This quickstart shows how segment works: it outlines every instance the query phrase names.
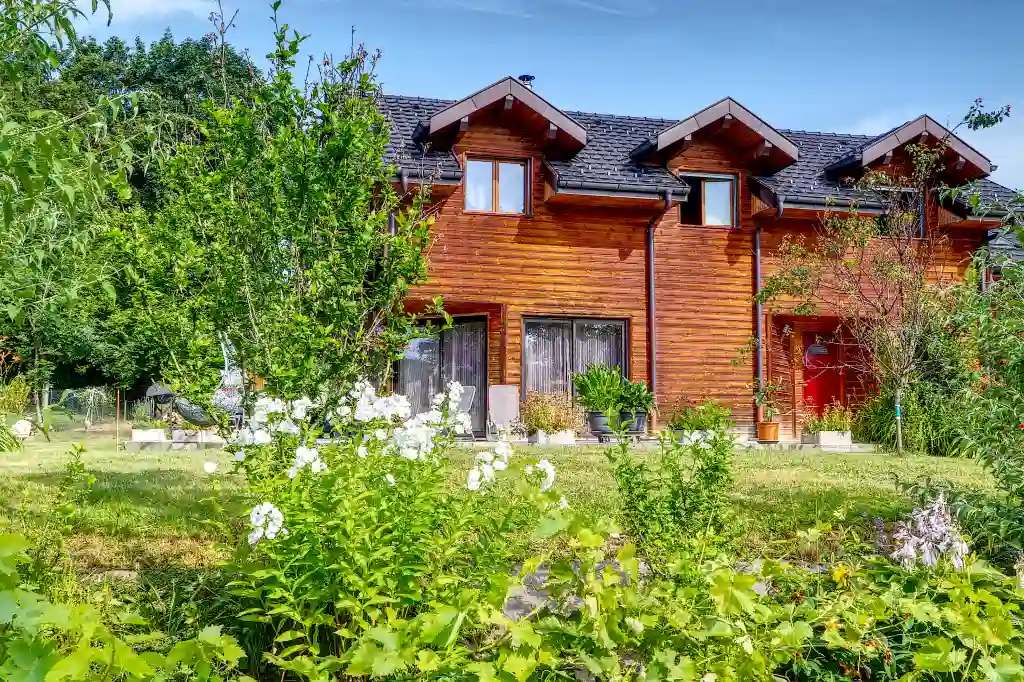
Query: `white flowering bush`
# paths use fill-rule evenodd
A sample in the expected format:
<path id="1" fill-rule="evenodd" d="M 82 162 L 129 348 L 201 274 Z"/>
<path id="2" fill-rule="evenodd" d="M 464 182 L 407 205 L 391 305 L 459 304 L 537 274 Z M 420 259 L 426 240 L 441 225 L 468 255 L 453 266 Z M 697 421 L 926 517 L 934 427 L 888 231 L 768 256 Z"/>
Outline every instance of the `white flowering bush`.
<path id="1" fill-rule="evenodd" d="M 287 402 L 266 396 L 257 400 L 247 424 L 231 441 L 236 467 L 245 474 L 253 504 L 233 592 L 248 603 L 242 619 L 259 624 L 268 645 L 262 655 L 269 664 L 311 679 L 324 679 L 341 670 L 354 677 L 412 668 L 423 670 L 453 666 L 471 655 L 461 644 L 464 633 L 495 628 L 507 591 L 518 579 L 511 571 L 517 554 L 544 518 L 549 529 L 571 528 L 565 499 L 554 488 L 556 468 L 548 461 L 518 457 L 506 441 L 477 453 L 471 463 L 455 465 L 448 459 L 456 436 L 470 431 L 470 416 L 453 412 L 463 388 L 453 381 L 425 413 L 413 415 L 405 396 L 379 394 L 368 382 L 359 382 L 331 413 L 313 421 L 320 411 L 310 400 Z M 402 649 L 405 640 L 418 642 L 414 648 Z"/>

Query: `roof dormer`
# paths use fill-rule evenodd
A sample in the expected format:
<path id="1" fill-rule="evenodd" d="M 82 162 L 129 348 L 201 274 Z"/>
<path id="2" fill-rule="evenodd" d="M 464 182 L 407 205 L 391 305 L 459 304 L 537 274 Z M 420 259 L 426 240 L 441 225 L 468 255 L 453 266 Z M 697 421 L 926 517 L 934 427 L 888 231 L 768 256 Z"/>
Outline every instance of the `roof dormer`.
<path id="1" fill-rule="evenodd" d="M 489 113 L 499 113 L 511 121 L 515 121 L 520 128 L 547 142 L 548 146 L 566 155 L 574 154 L 587 145 L 587 131 L 581 124 L 548 102 L 519 79 L 507 77 L 481 90 L 438 111 L 421 123 L 416 132 L 416 137 L 423 140 L 442 138 L 466 131 L 476 117 Z"/>
<path id="2" fill-rule="evenodd" d="M 929 116 L 922 115 L 889 131 L 867 141 L 851 150 L 825 168 L 825 172 L 833 178 L 848 174 L 859 174 L 864 169 L 872 166 L 888 164 L 899 151 L 910 144 L 943 144 L 947 147 L 944 152 L 944 174 L 955 183 L 974 181 L 989 175 L 993 169 L 991 161 Z"/>
<path id="3" fill-rule="evenodd" d="M 634 149 L 630 156 L 638 161 L 662 163 L 674 153 L 689 144 L 696 135 L 713 135 L 751 157 L 752 165 L 762 173 L 775 172 L 799 160 L 799 147 L 784 135 L 731 98 L 724 98 L 689 117 L 663 130 Z"/>

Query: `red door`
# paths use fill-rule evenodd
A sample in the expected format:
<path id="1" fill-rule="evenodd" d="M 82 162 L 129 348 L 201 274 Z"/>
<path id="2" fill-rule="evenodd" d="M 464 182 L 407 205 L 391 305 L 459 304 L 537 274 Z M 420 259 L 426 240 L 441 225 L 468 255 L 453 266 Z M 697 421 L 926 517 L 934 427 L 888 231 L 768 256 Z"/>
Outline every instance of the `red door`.
<path id="1" fill-rule="evenodd" d="M 808 411 L 812 409 L 820 416 L 824 408 L 834 402 L 842 402 L 843 392 L 843 376 L 842 367 L 839 357 L 839 345 L 823 337 L 812 334 L 806 334 L 804 344 L 804 403 Z"/>

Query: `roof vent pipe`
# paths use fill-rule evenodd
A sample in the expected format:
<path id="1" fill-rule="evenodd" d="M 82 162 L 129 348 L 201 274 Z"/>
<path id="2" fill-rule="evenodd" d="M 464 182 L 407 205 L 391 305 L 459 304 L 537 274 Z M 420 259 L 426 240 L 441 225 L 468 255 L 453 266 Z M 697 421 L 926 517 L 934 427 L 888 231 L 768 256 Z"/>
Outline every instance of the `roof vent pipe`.
<path id="1" fill-rule="evenodd" d="M 523 85 L 529 89 L 533 90 L 533 82 L 535 79 L 534 75 L 525 74 L 519 76 L 518 80 L 523 83 Z"/>

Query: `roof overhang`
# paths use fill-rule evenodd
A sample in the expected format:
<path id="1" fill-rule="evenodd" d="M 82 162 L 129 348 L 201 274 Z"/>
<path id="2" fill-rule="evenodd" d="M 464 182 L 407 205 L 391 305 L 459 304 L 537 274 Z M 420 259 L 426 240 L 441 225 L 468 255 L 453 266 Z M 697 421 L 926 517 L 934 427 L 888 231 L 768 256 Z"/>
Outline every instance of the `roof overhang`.
<path id="1" fill-rule="evenodd" d="M 844 213 L 853 213 L 873 215 L 881 214 L 885 209 L 878 202 L 867 200 L 854 200 L 824 197 L 812 199 L 803 197 L 793 197 L 780 193 L 755 177 L 750 177 L 750 183 L 752 198 L 752 215 L 756 218 L 770 217 L 775 218 L 810 219 L 817 220 L 827 214 Z"/>
<path id="2" fill-rule="evenodd" d="M 994 170 L 990 160 L 929 116 L 923 115 L 874 140 L 860 151 L 837 161 L 825 168 L 826 173 L 833 173 L 852 167 L 864 168 L 876 163 L 886 163 L 898 149 L 912 143 L 946 144 L 946 170 L 965 181 L 974 180 L 988 175 Z"/>
<path id="3" fill-rule="evenodd" d="M 669 151 L 689 142 L 694 134 L 715 127 L 720 134 L 732 140 L 739 148 L 749 149 L 767 171 L 774 172 L 787 166 L 799 159 L 799 149 L 795 143 L 732 98 L 724 98 L 684 120 L 664 130 L 655 137 L 638 146 L 631 154 L 635 159 L 651 155 L 667 155 Z"/>
<path id="4" fill-rule="evenodd" d="M 666 201 L 671 205 L 685 201 L 691 189 L 684 181 L 679 180 L 669 185 L 637 184 L 591 181 L 562 180 L 554 168 L 545 162 L 545 202 L 557 204 L 578 203 L 591 205 L 640 206 L 654 206 L 665 205 Z"/>
<path id="5" fill-rule="evenodd" d="M 524 107 L 546 122 L 545 135 L 552 138 L 560 138 L 567 146 L 581 148 L 587 144 L 587 131 L 582 125 L 552 105 L 520 81 L 511 77 L 507 77 L 451 105 L 432 115 L 424 125 L 421 134 L 434 136 L 456 125 L 464 125 L 468 123 L 469 117 L 487 108 L 497 105 L 509 110 L 517 105 Z"/>

